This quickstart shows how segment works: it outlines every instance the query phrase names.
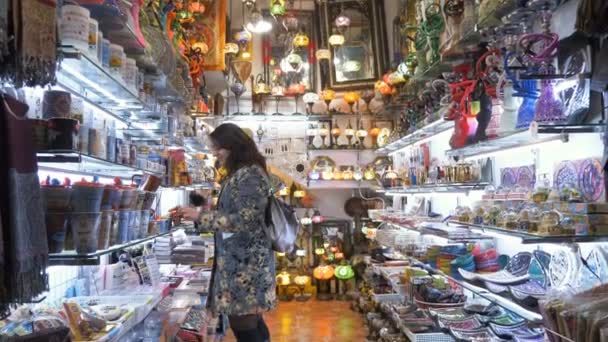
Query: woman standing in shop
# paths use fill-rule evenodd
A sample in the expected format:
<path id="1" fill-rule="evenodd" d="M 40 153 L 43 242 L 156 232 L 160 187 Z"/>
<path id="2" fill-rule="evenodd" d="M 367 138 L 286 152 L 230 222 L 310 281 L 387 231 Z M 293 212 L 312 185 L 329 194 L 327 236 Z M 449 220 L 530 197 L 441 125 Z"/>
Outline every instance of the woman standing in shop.
<path id="1" fill-rule="evenodd" d="M 263 342 L 270 341 L 270 334 L 261 314 L 272 309 L 276 306 L 275 260 L 270 241 L 265 234 L 265 213 L 268 202 L 269 185 L 265 159 L 259 152 L 254 141 L 240 128 L 233 124 L 221 124 L 209 135 L 211 151 L 222 167 L 227 170 L 227 175 L 223 180 L 216 210 L 199 213 L 195 208 L 183 208 L 179 211 L 185 218 L 197 221 L 201 231 L 215 231 L 215 255 L 208 306 L 214 314 L 222 316 L 221 322 L 228 318 L 231 329 L 239 342 Z"/>

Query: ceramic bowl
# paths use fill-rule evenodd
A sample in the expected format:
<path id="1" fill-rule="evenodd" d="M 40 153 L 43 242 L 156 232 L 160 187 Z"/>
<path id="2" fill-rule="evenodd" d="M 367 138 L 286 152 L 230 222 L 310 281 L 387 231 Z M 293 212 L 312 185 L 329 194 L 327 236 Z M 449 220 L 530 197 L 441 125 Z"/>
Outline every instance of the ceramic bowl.
<path id="1" fill-rule="evenodd" d="M 481 323 L 474 317 L 470 317 L 462 319 L 454 319 L 438 318 L 438 323 L 441 328 L 448 330 L 453 328 L 457 329 L 470 330 L 481 328 Z"/>

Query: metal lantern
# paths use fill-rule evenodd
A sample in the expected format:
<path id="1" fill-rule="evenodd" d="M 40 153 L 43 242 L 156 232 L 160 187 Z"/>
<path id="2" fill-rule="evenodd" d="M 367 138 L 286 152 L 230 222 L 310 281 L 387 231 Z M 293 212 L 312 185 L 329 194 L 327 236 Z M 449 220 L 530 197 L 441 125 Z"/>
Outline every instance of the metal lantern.
<path id="1" fill-rule="evenodd" d="M 345 37 L 341 34 L 340 34 L 334 33 L 336 34 L 332 34 L 329 38 L 328 41 L 331 46 L 342 46 L 345 42 Z"/>
<path id="2" fill-rule="evenodd" d="M 303 61 L 300 55 L 294 53 L 290 53 L 286 58 L 288 64 L 296 71 L 299 69 L 303 62 Z"/>

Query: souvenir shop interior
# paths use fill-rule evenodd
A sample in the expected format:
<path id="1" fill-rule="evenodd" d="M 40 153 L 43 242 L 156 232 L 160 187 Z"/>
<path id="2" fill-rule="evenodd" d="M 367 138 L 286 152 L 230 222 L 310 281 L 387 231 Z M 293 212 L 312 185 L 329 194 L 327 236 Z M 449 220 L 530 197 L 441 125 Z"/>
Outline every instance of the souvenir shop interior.
<path id="1" fill-rule="evenodd" d="M 274 341 L 507 341 L 608 342 L 608 233 L 606 112 L 608 108 L 608 3 L 598 0 L 2 0 L 0 10 L 0 341 L 235 341 L 231 334 L 217 335 L 218 318 L 206 308 L 214 256 L 214 236 L 176 214 L 177 206 L 213 210 L 226 173 L 211 154 L 209 133 L 224 122 L 237 124 L 255 141 L 277 186 L 274 196 L 294 208 L 300 220 L 297 247 L 290 253 L 275 253 L 277 309 L 265 315 Z"/>

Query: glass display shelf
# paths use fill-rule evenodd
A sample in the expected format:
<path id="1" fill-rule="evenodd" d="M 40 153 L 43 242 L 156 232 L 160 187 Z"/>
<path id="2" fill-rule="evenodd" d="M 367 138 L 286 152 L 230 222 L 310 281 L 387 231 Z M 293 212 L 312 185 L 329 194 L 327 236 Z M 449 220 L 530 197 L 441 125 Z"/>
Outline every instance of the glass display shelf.
<path id="1" fill-rule="evenodd" d="M 444 224 L 430 223 L 421 223 L 418 228 L 407 227 L 396 223 L 384 220 L 383 221 L 387 226 L 399 229 L 420 233 L 420 235 L 432 236 L 444 239 L 448 241 L 448 243 L 453 243 L 483 240 L 494 240 L 494 237 L 484 236 L 483 234 L 471 233 L 470 230 L 464 229 L 455 229 Z"/>
<path id="2" fill-rule="evenodd" d="M 491 183 L 485 182 L 475 182 L 471 183 L 449 183 L 429 184 L 412 186 L 384 188 L 387 196 L 396 196 L 404 194 L 428 193 L 439 192 L 444 192 L 448 193 L 452 192 L 456 193 L 461 192 L 467 192 L 473 190 L 484 190 Z"/>
<path id="3" fill-rule="evenodd" d="M 439 119 L 418 129 L 383 147 L 376 150 L 376 152 L 382 154 L 393 153 L 419 142 L 424 139 L 428 139 L 436 135 L 446 131 L 454 127 L 454 121 L 446 121 L 442 119 Z"/>
<path id="4" fill-rule="evenodd" d="M 446 150 L 446 156 L 451 157 L 468 158 L 483 154 L 491 153 L 520 147 L 530 146 L 547 142 L 560 140 L 567 141 L 567 134 L 544 134 L 540 136 L 531 132 L 527 129 L 522 129 L 502 134 L 495 138 L 473 144 L 461 148 Z"/>
<path id="5" fill-rule="evenodd" d="M 306 180 L 308 184 L 307 187 L 310 189 L 345 189 L 368 188 L 373 188 L 373 181 L 369 181 L 361 180 L 363 181 L 349 180 L 310 180 Z"/>
<path id="6" fill-rule="evenodd" d="M 84 254 L 78 254 L 74 251 L 66 251 L 59 253 L 49 253 L 49 266 L 62 265 L 99 265 L 101 257 L 131 247 L 154 240 L 154 239 L 171 234 L 180 229 L 188 229 L 192 226 L 182 225 L 175 227 L 168 232 L 155 235 L 135 240 L 122 244 L 112 246 L 107 249 L 97 251 L 92 253 Z"/>
<path id="7" fill-rule="evenodd" d="M 100 65 L 97 61 L 91 58 L 86 54 L 71 46 L 62 46 L 58 53 L 62 56 L 62 60 L 57 72 L 57 80 L 58 84 L 80 94 L 85 94 L 90 101 L 99 105 L 112 111 L 130 109 L 143 108 L 144 104 L 141 100 L 136 92 L 128 87 L 122 80 L 120 75 L 114 73 Z"/>
<path id="8" fill-rule="evenodd" d="M 538 134 L 552 134 L 575 133 L 601 133 L 606 132 L 607 127 L 605 123 L 592 123 L 588 124 L 573 125 L 569 124 L 538 124 Z"/>
<path id="9" fill-rule="evenodd" d="M 389 119 L 393 117 L 389 115 L 355 114 L 346 114 L 342 113 L 328 114 L 300 115 L 292 115 L 288 113 L 283 115 L 273 115 L 269 114 L 265 115 L 253 115 L 249 114 L 245 115 L 219 115 L 217 116 L 200 113 L 200 114 L 195 113 L 195 117 L 198 119 L 208 121 L 259 121 L 282 122 L 288 122 L 329 121 L 333 119 L 367 119 L 371 120 L 376 119 Z"/>
<path id="10" fill-rule="evenodd" d="M 449 72 L 453 70 L 453 63 L 444 61 L 440 61 L 430 65 L 429 65 L 427 69 L 419 73 L 418 72 L 410 79 L 416 82 L 422 81 L 426 81 L 436 79 L 440 77 L 443 72 Z"/>
<path id="11" fill-rule="evenodd" d="M 322 148 L 324 149 L 318 148 L 320 149 L 314 148 L 309 148 L 308 147 L 307 152 L 314 153 L 330 153 L 334 152 L 336 153 L 340 152 L 345 153 L 343 152 L 358 153 L 373 153 L 374 151 L 373 149 L 369 149 L 367 148 L 363 149 L 353 148 L 345 148 L 341 147 L 339 148 Z"/>
<path id="12" fill-rule="evenodd" d="M 161 176 L 164 174 L 164 166 L 146 161 L 152 167 L 144 168 L 140 168 L 113 162 L 76 151 L 70 150 L 50 150 L 46 151 L 41 151 L 37 152 L 37 160 L 40 169 L 61 172 L 77 173 L 90 176 L 110 177 L 115 176 L 125 178 L 126 173 L 129 179 L 133 174 L 146 172 Z"/>
<path id="13" fill-rule="evenodd" d="M 516 237 L 520 238 L 523 244 L 549 244 L 572 243 L 583 243 L 606 242 L 608 241 L 608 235 L 603 234 L 599 235 L 542 235 L 536 234 L 493 226 L 481 224 L 477 224 L 461 222 L 455 220 L 451 220 L 448 222 L 452 225 L 463 227 L 467 227 L 471 229 L 476 229 L 482 232 L 492 232 L 512 237 Z"/>

